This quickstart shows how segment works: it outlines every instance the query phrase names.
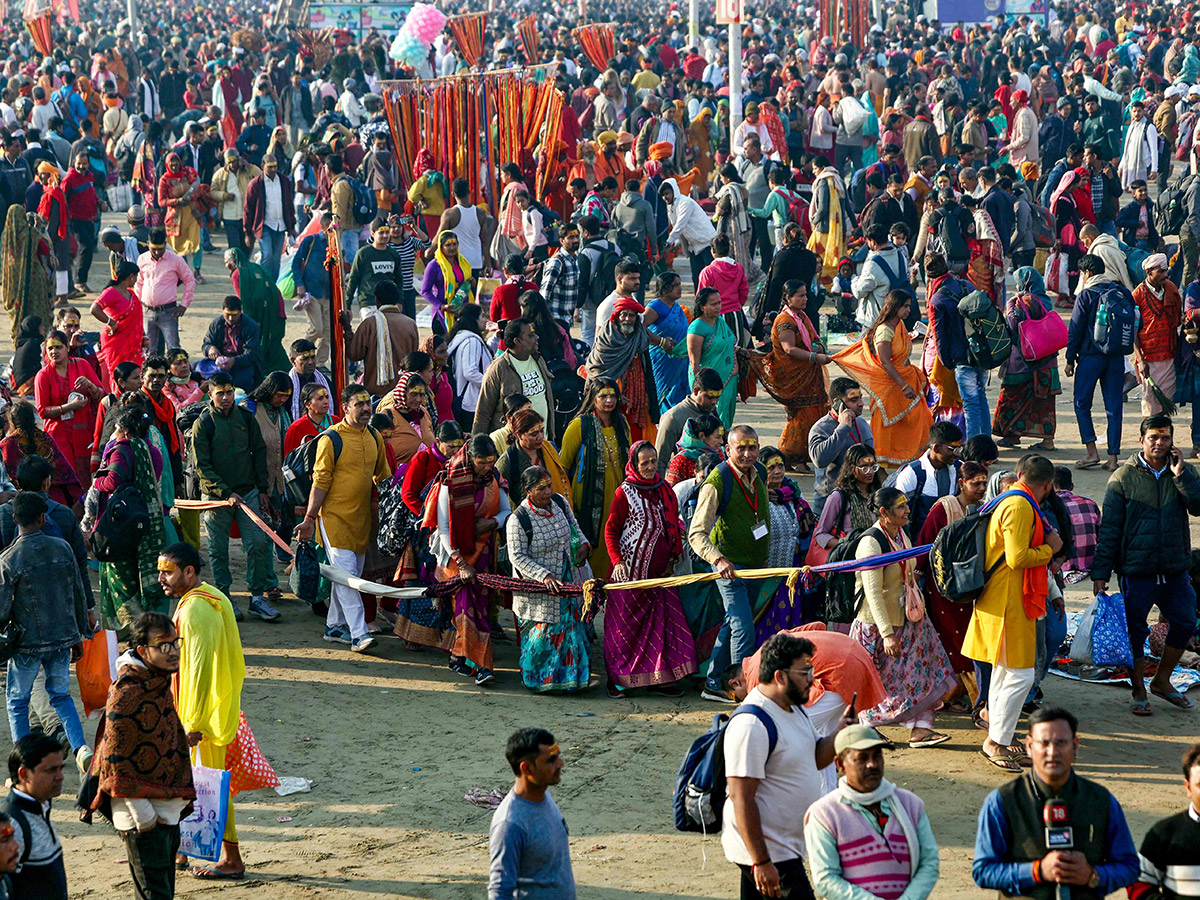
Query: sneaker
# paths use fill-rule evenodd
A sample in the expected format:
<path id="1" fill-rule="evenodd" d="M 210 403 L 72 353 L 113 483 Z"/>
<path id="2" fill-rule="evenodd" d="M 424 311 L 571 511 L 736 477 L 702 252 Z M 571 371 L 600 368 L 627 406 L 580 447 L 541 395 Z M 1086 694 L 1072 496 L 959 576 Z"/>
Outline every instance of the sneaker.
<path id="1" fill-rule="evenodd" d="M 231 602 L 232 607 L 235 619 L 237 622 L 241 622 L 245 620 L 245 615 L 239 607 Z M 228 597 L 228 592 L 224 592 Z"/>
<path id="2" fill-rule="evenodd" d="M 197 268 L 195 271 L 195 284 L 203 285 L 207 283 L 207 281 Z"/>
<path id="3" fill-rule="evenodd" d="M 450 657 L 448 664 L 448 668 L 457 674 L 472 678 L 473 671 L 462 658 Z"/>
<path id="4" fill-rule="evenodd" d="M 736 704 L 737 700 L 730 691 L 726 691 L 706 685 L 701 692 L 701 698 L 705 700 L 726 704 Z"/>
<path id="5" fill-rule="evenodd" d="M 75 755 L 76 760 L 79 771 L 82 778 L 86 778 L 90 770 L 90 766 L 94 753 L 86 744 L 79 748 Z"/>
<path id="6" fill-rule="evenodd" d="M 331 626 L 324 629 L 323 639 L 327 642 L 351 645 L 351 639 L 348 630 L 343 626 Z"/>
<path id="7" fill-rule="evenodd" d="M 281 617 L 281 613 L 262 596 L 252 596 L 249 602 L 249 609 L 251 613 L 264 621 L 276 621 Z"/>
<path id="8" fill-rule="evenodd" d="M 92 289 L 85 283 L 76 283 L 74 286 L 75 291 L 80 292 L 83 294 L 87 294 L 92 293 Z"/>
<path id="9" fill-rule="evenodd" d="M 475 672 L 474 681 L 477 686 L 482 686 L 490 683 L 494 681 L 495 677 L 492 671 L 488 669 L 479 669 Z"/>
<path id="10" fill-rule="evenodd" d="M 376 639 L 368 634 L 356 639 L 351 642 L 351 651 L 358 653 L 363 653 L 373 648 L 377 645 Z"/>

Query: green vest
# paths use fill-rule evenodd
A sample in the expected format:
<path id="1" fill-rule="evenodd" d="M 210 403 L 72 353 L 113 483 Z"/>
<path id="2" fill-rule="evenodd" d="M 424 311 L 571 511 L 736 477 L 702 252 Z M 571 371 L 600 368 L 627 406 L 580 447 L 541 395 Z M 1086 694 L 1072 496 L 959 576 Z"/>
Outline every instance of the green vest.
<path id="1" fill-rule="evenodd" d="M 728 463 L 722 463 L 707 477 L 705 484 L 712 485 L 717 493 L 719 504 L 727 497 L 727 501 L 720 505 L 709 539 L 723 556 L 739 567 L 752 568 L 762 566 L 768 558 L 769 537 L 766 533 L 756 540 L 751 533 L 760 522 L 769 529 L 770 517 L 767 487 L 761 473 L 755 473 L 755 499 L 757 511 L 748 498 L 748 494 Z"/>
<path id="2" fill-rule="evenodd" d="M 1043 812 L 1045 801 L 1051 796 L 1046 785 L 1037 780 L 1029 771 L 1018 778 L 1010 781 L 998 788 L 999 798 L 1012 835 L 1009 852 L 1009 862 L 1031 862 L 1044 856 L 1046 852 Z M 1089 863 L 1097 865 L 1108 861 L 1106 844 L 1110 801 L 1109 791 L 1098 784 L 1074 774 L 1055 797 L 1067 805 L 1068 823 L 1072 826 L 1074 849 L 1083 852 Z M 1056 884 L 1047 882 L 1034 886 L 1027 896 L 1040 900 L 1055 900 Z M 1103 900 L 1099 893 L 1084 886 L 1070 885 L 1071 900 Z"/>

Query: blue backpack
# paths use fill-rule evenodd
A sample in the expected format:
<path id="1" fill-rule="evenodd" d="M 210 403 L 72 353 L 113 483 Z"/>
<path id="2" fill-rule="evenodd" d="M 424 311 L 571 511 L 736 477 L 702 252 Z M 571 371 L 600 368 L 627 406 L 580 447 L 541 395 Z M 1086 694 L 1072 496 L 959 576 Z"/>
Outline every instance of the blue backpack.
<path id="1" fill-rule="evenodd" d="M 768 757 L 775 748 L 778 737 L 776 726 L 768 711 L 754 704 L 742 704 L 729 715 L 721 714 L 714 715 L 712 727 L 693 742 L 679 769 L 674 792 L 674 816 L 676 829 L 682 831 L 719 832 L 722 827 L 723 806 L 726 796 L 726 781 L 724 751 L 724 736 L 729 723 L 736 715 L 749 714 L 759 719 L 767 730 L 769 744 Z"/>
<path id="2" fill-rule="evenodd" d="M 371 190 L 359 179 L 352 177 L 347 178 L 353 192 L 353 202 L 352 213 L 356 223 L 359 227 L 370 225 L 378 215 L 378 201 L 375 193 Z"/>

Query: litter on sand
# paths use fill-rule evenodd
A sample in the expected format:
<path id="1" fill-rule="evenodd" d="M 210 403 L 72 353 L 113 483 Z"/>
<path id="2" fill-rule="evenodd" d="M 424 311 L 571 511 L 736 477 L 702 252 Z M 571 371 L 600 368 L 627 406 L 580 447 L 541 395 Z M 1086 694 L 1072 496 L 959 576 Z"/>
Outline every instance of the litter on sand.
<path id="1" fill-rule="evenodd" d="M 495 810 L 507 794 L 507 789 L 498 788 L 488 789 L 480 787 L 473 787 L 464 794 L 463 800 L 471 804 L 486 810 Z"/>
<path id="2" fill-rule="evenodd" d="M 286 776 L 280 778 L 280 784 L 274 788 L 275 792 L 280 796 L 285 796 L 296 793 L 305 793 L 310 792 L 313 783 L 311 779 L 297 776 Z"/>

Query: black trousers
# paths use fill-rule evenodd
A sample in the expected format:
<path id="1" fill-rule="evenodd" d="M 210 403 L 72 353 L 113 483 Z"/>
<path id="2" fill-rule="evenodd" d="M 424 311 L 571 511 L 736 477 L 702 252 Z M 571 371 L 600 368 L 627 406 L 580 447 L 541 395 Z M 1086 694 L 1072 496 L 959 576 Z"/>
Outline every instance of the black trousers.
<path id="1" fill-rule="evenodd" d="M 71 220 L 70 227 L 76 236 L 78 244 L 78 262 L 76 283 L 85 284 L 89 275 L 98 241 L 95 221 Z"/>
<path id="2" fill-rule="evenodd" d="M 126 845 L 129 865 L 134 882 L 134 900 L 174 900 L 176 878 L 175 859 L 180 843 L 180 830 L 178 825 L 167 827 L 161 824 L 147 832 L 121 832 Z"/>
<path id="3" fill-rule="evenodd" d="M 710 248 L 704 247 L 701 251 L 689 254 L 689 260 L 694 288 L 698 290 L 698 283 L 701 271 L 713 261 L 712 253 Z"/>
<path id="4" fill-rule="evenodd" d="M 806 873 L 802 859 L 798 858 L 774 864 L 780 876 L 780 897 L 784 900 L 816 900 Z M 768 900 L 757 888 L 751 866 L 739 866 L 742 872 L 741 881 L 741 900 Z"/>

